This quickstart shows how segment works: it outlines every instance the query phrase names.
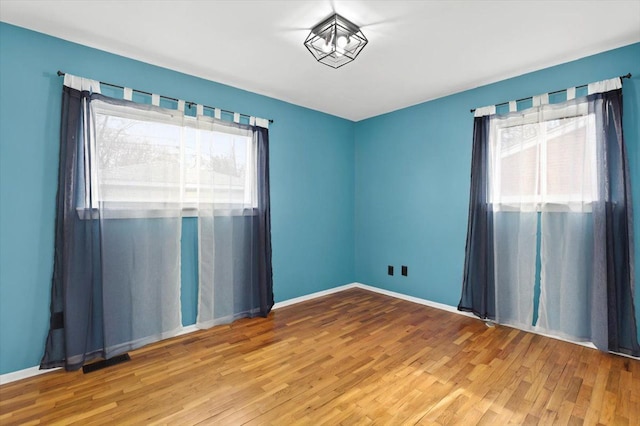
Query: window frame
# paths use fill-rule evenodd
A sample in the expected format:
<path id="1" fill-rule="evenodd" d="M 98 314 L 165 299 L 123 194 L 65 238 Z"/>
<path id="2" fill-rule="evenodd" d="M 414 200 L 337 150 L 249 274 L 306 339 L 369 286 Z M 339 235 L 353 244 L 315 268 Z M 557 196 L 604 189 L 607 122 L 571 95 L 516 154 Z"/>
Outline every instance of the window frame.
<path id="1" fill-rule="evenodd" d="M 130 218 L 171 217 L 179 210 L 181 217 L 199 217 L 202 209 L 207 216 L 255 216 L 258 212 L 258 202 L 257 189 L 258 173 L 257 143 L 250 126 L 234 122 L 230 122 L 206 115 L 188 116 L 181 111 L 128 101 L 112 100 L 103 96 L 88 103 L 85 113 L 89 115 L 92 123 L 89 131 L 85 130 L 85 144 L 83 150 L 85 169 L 79 178 L 79 184 L 84 187 L 84 200 L 77 200 L 76 209 L 80 218 Z M 111 201 L 113 208 L 101 212 L 100 185 L 98 175 L 99 171 L 98 158 L 98 139 L 96 125 L 98 115 L 111 116 L 148 122 L 174 125 L 183 128 L 191 128 L 196 130 L 196 147 L 200 148 L 202 131 L 240 137 L 246 145 L 246 163 L 243 203 L 198 202 L 197 198 L 185 200 L 188 185 L 197 185 L 197 193 L 202 188 L 196 184 L 185 182 L 185 146 L 184 131 L 180 136 L 180 164 L 179 201 Z"/>
<path id="2" fill-rule="evenodd" d="M 500 116 L 492 117 L 489 133 L 489 161 L 488 200 L 496 211 L 553 211 L 562 212 L 579 210 L 591 212 L 592 204 L 600 198 L 597 176 L 598 170 L 596 166 L 596 132 L 594 115 L 589 113 L 587 100 L 575 99 L 568 104 L 547 104 Z M 548 163 L 549 157 L 548 148 L 550 140 L 546 123 L 557 120 L 578 118 L 585 117 L 586 137 L 592 163 L 591 172 L 592 196 L 590 200 L 582 200 L 578 193 L 567 196 L 548 194 Z M 502 159 L 510 155 L 517 154 L 530 147 L 537 147 L 536 152 L 536 182 L 535 194 L 507 196 L 501 195 L 501 186 L 495 184 L 501 182 L 501 174 Z M 505 154 L 500 147 L 503 133 L 506 129 L 514 127 L 523 127 L 529 125 L 536 125 L 538 133 L 531 141 L 522 143 Z"/>

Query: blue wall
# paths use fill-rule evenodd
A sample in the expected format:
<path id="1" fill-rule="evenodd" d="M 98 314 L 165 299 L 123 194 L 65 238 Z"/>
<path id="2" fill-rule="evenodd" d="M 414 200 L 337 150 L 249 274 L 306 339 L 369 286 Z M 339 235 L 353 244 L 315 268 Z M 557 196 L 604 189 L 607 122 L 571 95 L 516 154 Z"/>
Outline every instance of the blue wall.
<path id="1" fill-rule="evenodd" d="M 472 122 L 469 109 L 633 72 L 624 85 L 624 127 L 632 171 L 636 224 L 640 221 L 640 43 L 355 123 L 234 88 L 154 66 L 0 23 L 0 268 L 0 374 L 38 365 L 47 331 L 52 261 L 60 102 L 62 79 L 54 75 L 57 70 L 276 120 L 270 129 L 274 287 L 276 302 L 356 281 L 454 306 L 460 294 L 467 221 Z M 190 325 L 195 319 L 196 246 L 183 244 L 183 322 Z M 386 265 L 409 265 L 409 277 L 386 275 Z M 195 236 L 195 221 L 185 219 L 183 233 Z M 640 247 L 636 252 L 636 270 L 640 276 Z M 640 241 L 640 226 L 636 226 L 636 241 Z M 636 287 L 636 300 L 640 300 L 640 286 Z"/>
<path id="2" fill-rule="evenodd" d="M 270 129 L 273 270 L 275 300 L 281 301 L 354 281 L 353 211 L 354 195 L 354 123 L 349 121 L 227 86 L 125 58 L 6 24 L 0 23 L 0 356 L 0 374 L 39 365 L 47 330 L 53 255 L 54 219 L 58 158 L 60 106 L 62 79 L 55 74 L 57 70 L 143 90 L 276 120 Z M 187 325 L 195 320 L 194 303 L 196 296 L 193 285 L 195 275 L 194 262 L 183 262 L 183 320 Z M 193 223 L 186 221 L 185 233 L 193 235 L 195 230 Z M 183 247 L 183 256 L 194 254 L 194 246 Z"/>
<path id="3" fill-rule="evenodd" d="M 630 159 L 636 224 L 640 223 L 640 43 L 446 97 L 356 123 L 355 182 L 355 221 L 356 277 L 359 282 L 456 307 L 460 298 L 467 224 L 473 118 L 470 109 L 614 77 L 631 72 L 634 78 L 624 81 L 624 131 Z M 387 265 L 408 265 L 409 277 L 387 276 Z M 640 246 L 636 251 L 636 282 L 640 283 Z M 635 226 L 635 241 L 639 242 L 640 226 Z M 640 300 L 640 284 L 636 288 L 636 301 Z M 640 324 L 640 303 L 636 313 Z"/>

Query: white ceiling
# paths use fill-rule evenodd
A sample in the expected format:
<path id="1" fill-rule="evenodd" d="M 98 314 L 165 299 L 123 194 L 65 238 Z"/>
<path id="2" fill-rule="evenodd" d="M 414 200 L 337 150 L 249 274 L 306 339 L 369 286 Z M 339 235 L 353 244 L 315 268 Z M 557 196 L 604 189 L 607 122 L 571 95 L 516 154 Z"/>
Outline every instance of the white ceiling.
<path id="1" fill-rule="evenodd" d="M 640 0 L 606 1 L 505 1 L 363 1 L 320 0 L 314 1 L 186 1 L 103 0 L 67 1 L 0 0 L 0 20 L 103 50 L 258 93 L 356 121 L 475 87 L 632 43 L 640 41 Z M 310 28 L 335 11 L 361 27 L 370 42 L 355 61 L 337 70 L 317 63 L 303 45 Z"/>

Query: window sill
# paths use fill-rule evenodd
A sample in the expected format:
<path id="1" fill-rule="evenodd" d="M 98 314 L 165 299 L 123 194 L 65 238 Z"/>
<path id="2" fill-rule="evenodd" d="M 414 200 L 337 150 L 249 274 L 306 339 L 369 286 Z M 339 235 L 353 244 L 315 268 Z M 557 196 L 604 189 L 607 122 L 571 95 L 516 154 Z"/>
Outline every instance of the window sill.
<path id="1" fill-rule="evenodd" d="M 116 209 L 106 209 L 101 212 L 96 208 L 76 208 L 76 212 L 81 220 L 97 219 L 134 219 L 157 218 L 179 218 L 201 217 L 203 218 L 215 216 L 214 217 L 258 216 L 258 208 L 217 209 L 202 209 L 185 207 L 181 209 L 172 209 L 168 208 L 160 209 L 156 208 L 138 209 L 128 209 L 124 208 Z"/>
<path id="2" fill-rule="evenodd" d="M 493 210 L 495 212 L 539 213 L 592 213 L 593 202 L 584 202 L 548 203 L 529 203 L 531 202 L 512 203 L 506 202 L 508 203 L 500 203 L 492 204 Z"/>

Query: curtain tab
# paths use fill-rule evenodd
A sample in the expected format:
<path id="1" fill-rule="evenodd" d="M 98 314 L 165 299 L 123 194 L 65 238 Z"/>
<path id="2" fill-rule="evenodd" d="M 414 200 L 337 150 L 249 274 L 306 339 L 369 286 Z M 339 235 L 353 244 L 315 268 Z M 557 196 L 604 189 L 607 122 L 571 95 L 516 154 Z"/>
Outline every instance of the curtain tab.
<path id="1" fill-rule="evenodd" d="M 204 114 L 204 106 L 201 104 L 197 104 L 196 111 L 196 115 L 199 116 L 203 116 Z"/>
<path id="2" fill-rule="evenodd" d="M 261 127 L 267 129 L 269 128 L 269 120 L 267 119 L 261 118 L 257 118 L 256 116 L 255 120 L 255 124 L 257 127 Z"/>
<path id="3" fill-rule="evenodd" d="M 542 105 L 548 105 L 549 103 L 549 94 L 547 93 L 545 93 L 541 95 L 541 99 Z"/>
<path id="4" fill-rule="evenodd" d="M 100 82 L 95 80 L 88 79 L 72 75 L 67 73 L 64 77 L 64 85 L 73 89 L 81 91 L 88 91 L 92 93 L 101 93 Z"/>
<path id="5" fill-rule="evenodd" d="M 160 104 L 160 96 L 157 94 L 152 94 L 152 105 L 157 106 L 161 105 Z"/>
<path id="6" fill-rule="evenodd" d="M 535 95 L 537 96 L 532 96 L 532 107 L 535 107 L 540 106 L 541 102 L 540 95 Z"/>
<path id="7" fill-rule="evenodd" d="M 240 121 L 240 114 L 234 112 L 233 117 L 234 124 L 235 123 L 239 123 Z"/>
<path id="8" fill-rule="evenodd" d="M 221 119 L 221 110 L 218 108 L 214 108 L 214 118 L 217 119 Z"/>
<path id="9" fill-rule="evenodd" d="M 532 98 L 532 106 L 535 107 L 549 104 L 549 97 L 548 93 L 545 93 L 540 95 L 534 96 Z"/>
<path id="10" fill-rule="evenodd" d="M 602 93 L 622 88 L 621 78 L 617 77 L 612 79 L 600 81 L 588 84 L 588 93 L 589 95 L 597 93 Z"/>
<path id="11" fill-rule="evenodd" d="M 515 101 L 510 101 L 509 104 L 509 112 L 516 112 L 517 110 L 517 102 Z"/>
<path id="12" fill-rule="evenodd" d="M 183 112 L 185 111 L 185 101 L 183 100 L 178 100 L 178 111 Z"/>
<path id="13" fill-rule="evenodd" d="M 541 102 L 540 96 L 538 95 L 532 97 L 532 106 L 535 107 L 540 106 Z"/>
<path id="14" fill-rule="evenodd" d="M 130 88 L 126 87 L 122 90 L 124 90 L 123 95 L 123 99 L 128 101 L 132 101 L 133 90 Z"/>
<path id="15" fill-rule="evenodd" d="M 576 87 L 570 87 L 572 88 L 567 88 L 566 93 L 566 100 L 571 100 L 575 99 L 576 95 Z"/>
<path id="16" fill-rule="evenodd" d="M 477 108 L 474 112 L 474 117 L 480 117 L 484 116 L 493 115 L 496 113 L 496 106 L 494 105 L 489 105 L 491 106 L 480 107 L 482 108 Z"/>

